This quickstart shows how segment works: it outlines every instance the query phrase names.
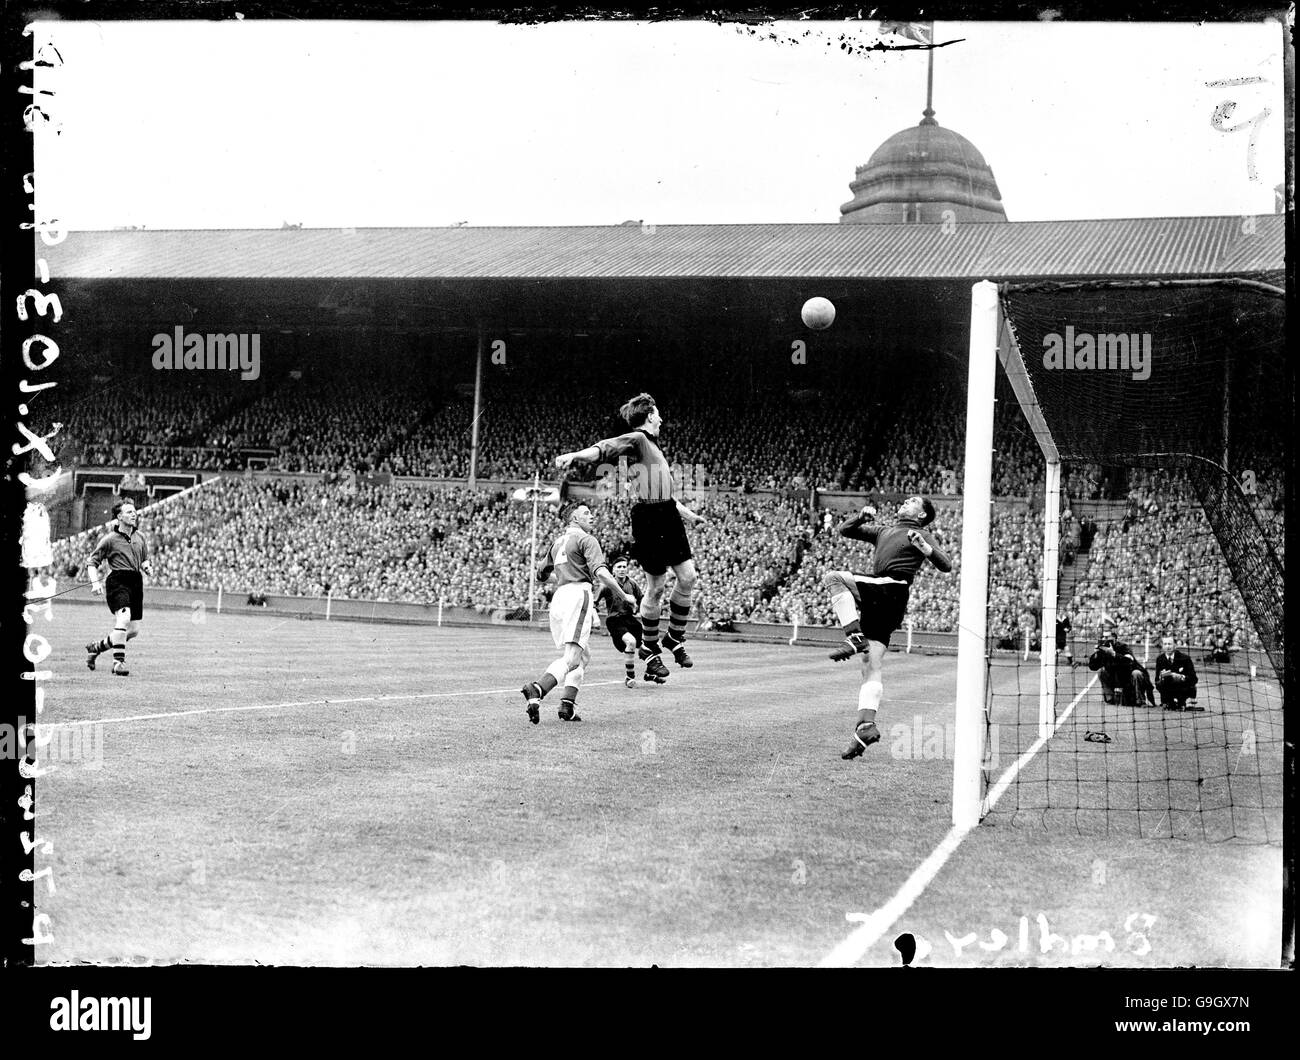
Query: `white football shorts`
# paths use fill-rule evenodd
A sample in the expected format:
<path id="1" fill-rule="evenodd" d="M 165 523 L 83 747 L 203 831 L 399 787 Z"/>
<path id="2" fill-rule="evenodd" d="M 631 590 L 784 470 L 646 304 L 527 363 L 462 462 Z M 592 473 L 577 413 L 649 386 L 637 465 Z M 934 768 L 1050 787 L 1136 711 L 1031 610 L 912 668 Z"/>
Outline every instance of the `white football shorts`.
<path id="1" fill-rule="evenodd" d="M 592 588 L 588 583 L 569 583 L 556 588 L 549 607 L 550 627 L 556 649 L 562 649 L 566 644 L 577 643 L 586 651 L 594 622 L 595 610 Z"/>

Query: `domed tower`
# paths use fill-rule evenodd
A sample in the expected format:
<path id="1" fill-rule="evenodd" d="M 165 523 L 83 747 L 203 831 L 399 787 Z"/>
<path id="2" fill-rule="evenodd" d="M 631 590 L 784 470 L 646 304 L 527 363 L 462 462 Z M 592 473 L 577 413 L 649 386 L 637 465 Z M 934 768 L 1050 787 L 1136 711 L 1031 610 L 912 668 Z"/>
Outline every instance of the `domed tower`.
<path id="1" fill-rule="evenodd" d="M 840 207 L 842 223 L 939 223 L 949 219 L 968 222 L 1005 222 L 1007 218 L 992 170 L 970 140 L 936 123 L 933 110 L 928 106 L 919 125 L 901 131 L 888 138 L 858 170 L 850 186 L 854 198 Z"/>

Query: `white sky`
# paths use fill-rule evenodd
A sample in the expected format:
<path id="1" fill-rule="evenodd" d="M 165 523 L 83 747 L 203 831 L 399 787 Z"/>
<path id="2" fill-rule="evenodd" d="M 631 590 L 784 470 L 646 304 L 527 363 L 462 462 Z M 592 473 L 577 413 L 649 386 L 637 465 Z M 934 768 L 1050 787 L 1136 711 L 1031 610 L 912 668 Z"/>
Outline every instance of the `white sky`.
<path id="1" fill-rule="evenodd" d="M 927 63 L 923 52 L 846 53 L 838 46 L 842 34 L 868 45 L 878 39 L 877 23 L 779 23 L 754 34 L 730 23 L 582 23 L 521 26 L 453 22 L 191 22 L 42 23 L 66 66 L 38 77 L 62 131 L 36 138 L 39 213 L 80 229 L 135 225 L 159 228 L 401 226 L 614 224 L 630 219 L 659 223 L 836 222 L 855 170 L 887 136 L 921 119 Z M 1281 32 L 1276 24 L 938 23 L 937 40 L 966 39 L 936 54 L 935 106 L 938 122 L 969 137 L 992 165 L 1010 220 L 1269 213 L 1284 173 Z M 1211 126 L 1215 107 L 1235 100 L 1228 126 L 1259 116 L 1253 182 L 1248 173 L 1249 128 L 1225 134 Z M 1262 83 L 1212 86 L 1206 82 L 1263 77 Z"/>

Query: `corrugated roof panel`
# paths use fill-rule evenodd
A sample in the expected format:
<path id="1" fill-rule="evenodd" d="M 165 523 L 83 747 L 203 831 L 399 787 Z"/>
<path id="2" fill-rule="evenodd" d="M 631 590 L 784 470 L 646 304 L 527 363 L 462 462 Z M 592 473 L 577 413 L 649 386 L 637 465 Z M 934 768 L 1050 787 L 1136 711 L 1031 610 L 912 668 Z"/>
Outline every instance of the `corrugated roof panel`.
<path id="1" fill-rule="evenodd" d="M 1269 215 L 1254 218 L 1202 217 L 962 224 L 950 230 L 943 225 L 763 225 L 390 229 L 137 231 L 74 232 L 59 247 L 36 246 L 56 277 L 96 279 L 214 278 L 245 279 L 397 279 L 715 277 L 719 278 L 1006 279 L 1105 276 L 1201 276 L 1283 269 L 1283 218 Z"/>

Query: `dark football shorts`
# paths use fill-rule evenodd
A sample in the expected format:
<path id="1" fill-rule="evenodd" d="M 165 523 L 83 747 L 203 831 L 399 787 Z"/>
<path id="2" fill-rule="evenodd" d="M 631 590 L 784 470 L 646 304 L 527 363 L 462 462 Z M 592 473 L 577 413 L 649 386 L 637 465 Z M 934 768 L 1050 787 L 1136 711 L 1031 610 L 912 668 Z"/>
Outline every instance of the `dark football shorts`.
<path id="1" fill-rule="evenodd" d="M 642 643 L 643 637 L 643 628 L 637 616 L 628 614 L 626 615 L 612 615 L 606 619 L 606 628 L 616 649 L 620 651 L 624 650 L 622 638 L 625 633 L 631 633 L 639 647 Z"/>
<path id="2" fill-rule="evenodd" d="M 663 575 L 668 568 L 693 558 L 690 545 L 675 500 L 637 503 L 632 509 L 631 520 L 634 543 L 633 554 L 641 568 L 653 576 Z"/>
<path id="3" fill-rule="evenodd" d="M 143 580 L 140 572 L 128 571 L 112 571 L 108 574 L 105 584 L 105 598 L 109 610 L 115 613 L 125 608 L 130 608 L 130 620 L 137 621 L 142 618 L 143 600 Z"/>
<path id="4" fill-rule="evenodd" d="M 869 639 L 888 645 L 892 634 L 902 625 L 910 593 L 910 586 L 901 583 L 877 582 L 854 576 L 858 595 L 860 623 L 863 634 Z"/>

